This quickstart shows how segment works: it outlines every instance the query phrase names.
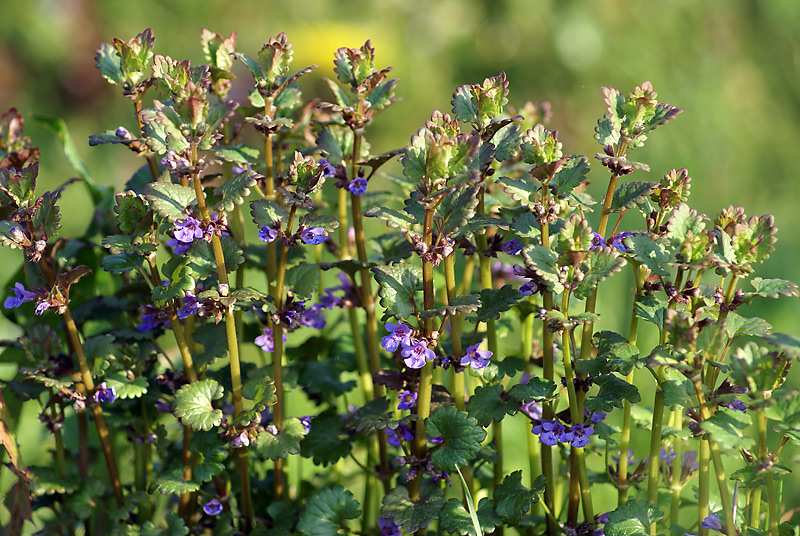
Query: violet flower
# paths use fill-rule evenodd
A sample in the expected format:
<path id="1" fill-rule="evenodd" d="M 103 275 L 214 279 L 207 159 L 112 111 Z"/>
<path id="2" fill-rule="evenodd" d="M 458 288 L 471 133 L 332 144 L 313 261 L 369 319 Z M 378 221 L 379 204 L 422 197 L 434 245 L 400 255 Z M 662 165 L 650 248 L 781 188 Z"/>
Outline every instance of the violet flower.
<path id="1" fill-rule="evenodd" d="M 533 281 L 528 281 L 521 286 L 519 290 L 520 294 L 524 296 L 534 295 L 538 290 L 538 284 Z"/>
<path id="2" fill-rule="evenodd" d="M 275 229 L 268 226 L 262 226 L 258 232 L 258 236 L 259 240 L 266 243 L 270 243 L 274 241 L 278 236 L 278 231 Z"/>
<path id="3" fill-rule="evenodd" d="M 520 239 L 514 237 L 514 239 L 507 241 L 502 242 L 500 245 L 500 249 L 505 253 L 511 255 L 518 255 L 522 250 L 522 243 Z"/>
<path id="4" fill-rule="evenodd" d="M 435 353 L 430 349 L 421 341 L 415 341 L 413 345 L 405 347 L 401 352 L 401 354 L 407 367 L 417 369 L 424 367 L 427 361 L 435 359 Z"/>
<path id="5" fill-rule="evenodd" d="M 250 441 L 249 437 L 247 433 L 243 431 L 238 435 L 233 438 L 230 445 L 234 448 L 239 448 L 246 447 L 250 445 Z"/>
<path id="6" fill-rule="evenodd" d="M 397 405 L 399 410 L 408 410 L 412 408 L 416 403 L 418 393 L 407 390 L 404 390 L 399 393 L 398 398 L 401 402 Z"/>
<path id="7" fill-rule="evenodd" d="M 108 387 L 106 382 L 101 382 L 97 387 L 93 396 L 94 401 L 98 403 L 106 403 L 110 404 L 114 402 L 117 398 L 116 391 L 114 387 Z"/>
<path id="8" fill-rule="evenodd" d="M 393 352 L 397 350 L 398 346 L 402 345 L 403 349 L 411 345 L 411 327 L 404 323 L 399 324 L 387 323 L 385 326 L 386 330 L 391 334 L 383 337 L 382 336 L 381 345 L 386 351 Z"/>
<path id="9" fill-rule="evenodd" d="M 321 244 L 327 239 L 327 234 L 322 227 L 312 227 L 305 230 L 301 233 L 301 238 L 304 243 L 310 245 L 316 245 Z"/>
<path id="10" fill-rule="evenodd" d="M 414 439 L 414 435 L 406 425 L 399 424 L 397 430 L 392 430 L 389 428 L 384 429 L 384 431 L 387 436 L 386 442 L 390 445 L 395 446 L 401 446 L 401 440 L 410 441 Z"/>
<path id="11" fill-rule="evenodd" d="M 362 177 L 358 177 L 349 182 L 347 187 L 350 192 L 355 195 L 360 195 L 364 194 L 367 190 L 367 180 Z"/>
<path id="12" fill-rule="evenodd" d="M 327 178 L 334 177 L 336 174 L 336 168 L 329 163 L 326 159 L 320 158 L 318 162 L 323 169 L 322 177 Z"/>
<path id="13" fill-rule="evenodd" d="M 268 328 L 263 328 L 263 334 L 257 337 L 254 341 L 257 346 L 261 347 L 262 350 L 266 352 L 273 352 L 274 350 L 273 330 Z M 288 342 L 288 338 L 285 333 L 284 333 L 282 338 L 284 342 Z"/>
<path id="14" fill-rule="evenodd" d="M 559 441 L 565 431 L 565 427 L 556 421 L 543 420 L 541 424 L 537 424 L 532 427 L 532 433 L 539 436 L 542 443 L 551 446 L 555 446 Z"/>
<path id="15" fill-rule="evenodd" d="M 303 426 L 306 434 L 310 433 L 311 426 L 311 422 L 314 416 L 304 416 L 299 418 L 299 420 Z"/>
<path id="16" fill-rule="evenodd" d="M 314 304 L 311 308 L 304 311 L 302 316 L 300 319 L 300 324 L 315 329 L 323 329 L 326 325 L 326 320 L 323 314 L 324 307 L 320 304 Z"/>
<path id="17" fill-rule="evenodd" d="M 716 512 L 706 517 L 701 523 L 701 527 L 719 532 L 723 532 L 723 528 L 720 521 L 719 516 Z"/>
<path id="18" fill-rule="evenodd" d="M 203 505 L 203 510 L 207 515 L 212 516 L 216 516 L 220 514 L 223 510 L 223 505 L 215 498 Z"/>
<path id="19" fill-rule="evenodd" d="M 193 314 L 196 314 L 199 308 L 199 305 L 194 294 L 190 291 L 186 291 L 185 295 L 182 300 L 183 306 L 177 310 L 177 317 L 182 320 L 187 318 Z"/>
<path id="20" fill-rule="evenodd" d="M 377 521 L 378 527 L 380 531 L 380 536 L 402 536 L 402 532 L 399 526 L 396 525 L 393 520 L 389 518 L 379 517 Z"/>
<path id="21" fill-rule="evenodd" d="M 26 290 L 23 284 L 17 282 L 10 290 L 16 295 L 10 296 L 4 301 L 4 308 L 9 309 L 19 307 L 22 303 L 37 300 L 37 294 L 34 292 Z"/>
<path id="22" fill-rule="evenodd" d="M 492 355 L 492 352 L 487 350 L 478 350 L 480 343 L 470 346 L 466 350 L 466 354 L 460 359 L 460 364 L 464 366 L 469 366 L 476 370 L 484 368 L 489 364 L 489 359 Z"/>
<path id="23" fill-rule="evenodd" d="M 590 438 L 594 431 L 592 427 L 581 424 L 572 426 L 569 430 L 572 433 L 571 444 L 574 447 L 582 448 L 589 444 Z"/>

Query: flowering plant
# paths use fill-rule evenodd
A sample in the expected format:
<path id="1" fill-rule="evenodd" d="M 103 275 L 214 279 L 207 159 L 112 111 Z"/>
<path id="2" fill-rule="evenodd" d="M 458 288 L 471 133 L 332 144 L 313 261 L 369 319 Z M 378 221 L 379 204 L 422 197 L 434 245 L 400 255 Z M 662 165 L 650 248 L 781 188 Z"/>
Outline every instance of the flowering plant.
<path id="1" fill-rule="evenodd" d="M 729 207 L 711 219 L 688 206 L 691 182 L 687 169 L 670 170 L 657 179 L 629 155 L 682 110 L 661 101 L 649 82 L 627 94 L 603 87 L 605 109 L 597 124 L 599 176 L 607 175 L 607 191 L 599 203 L 586 192 L 590 159 L 566 153 L 544 105 L 509 106 L 509 85 L 504 74 L 455 89 L 450 113 L 435 111 L 405 147 L 374 155 L 365 134 L 375 117 L 396 101 L 390 69 L 377 69 L 372 44 L 336 50 L 330 102 L 304 102 L 297 82 L 314 68 L 291 70 L 292 46 L 284 34 L 271 38 L 253 58 L 236 50 L 236 39 L 202 31 L 203 66 L 155 54 L 153 33 L 148 29 L 132 39 L 100 45 L 96 67 L 133 105 L 132 123 L 92 136 L 89 145 L 124 145 L 144 162 L 120 193 L 94 182 L 70 142 L 63 147 L 91 195 L 96 217 L 83 236 L 58 239 L 61 190 L 36 193 L 39 152 L 23 134 L 24 119 L 13 109 L 0 117 L 0 243 L 23 254 L 24 266 L 10 283 L 4 311 L 25 331 L 3 354 L 20 365 L 17 377 L 3 385 L 1 437 L 16 483 L 7 498 L 12 535 L 31 527 L 58 533 L 163 534 L 410 534 L 430 530 L 462 535 L 504 532 L 627 535 L 783 532 L 782 447 L 800 440 L 798 397 L 785 383 L 789 367 L 800 353 L 800 339 L 775 332 L 765 320 L 741 315 L 751 301 L 799 295 L 795 283 L 752 276 L 774 248 L 776 229 L 771 215 L 747 217 L 743 208 Z M 53 466 L 25 466 L 15 439 L 20 412 L 12 401 L 38 402 L 54 448 Z M 597 311 L 600 283 L 627 273 L 633 291 L 626 333 L 611 332 Z M 245 84 L 246 102 L 230 99 L 232 84 Z M 235 80 L 231 70 L 238 60 L 253 79 Z M 384 171 L 394 161 L 402 167 L 402 176 Z M 63 135 L 67 127 L 54 119 L 48 124 Z"/>

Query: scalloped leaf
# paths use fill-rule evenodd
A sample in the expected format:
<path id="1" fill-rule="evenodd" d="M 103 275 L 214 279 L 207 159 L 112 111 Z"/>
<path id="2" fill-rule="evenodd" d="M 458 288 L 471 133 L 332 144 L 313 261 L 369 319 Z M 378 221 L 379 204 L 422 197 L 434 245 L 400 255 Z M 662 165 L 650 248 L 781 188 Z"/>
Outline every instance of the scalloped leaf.
<path id="1" fill-rule="evenodd" d="M 580 266 L 584 274 L 583 280 L 579 282 L 573 294 L 578 298 L 585 298 L 591 296 L 598 283 L 604 280 L 614 273 L 620 271 L 627 263 L 626 259 L 622 257 L 612 248 L 593 250 Z"/>
<path id="2" fill-rule="evenodd" d="M 273 201 L 264 199 L 258 199 L 250 203 L 251 209 L 251 214 L 255 222 L 258 227 L 267 226 L 271 227 L 280 226 L 284 220 L 288 219 L 288 212 L 285 207 Z"/>
<path id="3" fill-rule="evenodd" d="M 351 492 L 346 490 L 341 486 L 336 486 L 332 488 L 325 488 L 308 499 L 305 508 L 298 521 L 297 529 L 300 533 L 310 536 L 331 536 L 349 533 L 346 520 L 358 518 L 361 513 L 360 505 Z"/>
<path id="4" fill-rule="evenodd" d="M 635 302 L 634 307 L 635 312 L 641 319 L 654 324 L 660 328 L 664 327 L 664 323 L 667 309 L 667 302 L 659 299 L 651 295 L 643 295 Z"/>
<path id="5" fill-rule="evenodd" d="M 635 259 L 655 274 L 666 277 L 669 276 L 669 272 L 665 268 L 671 260 L 670 256 L 662 245 L 652 239 L 649 235 L 642 233 L 633 233 L 627 238 L 631 243 Z"/>
<path id="6" fill-rule="evenodd" d="M 216 263 L 213 250 L 211 244 L 201 240 L 195 240 L 187 254 L 190 259 L 190 266 L 198 275 L 198 279 L 204 279 L 210 277 L 216 276 Z M 230 273 L 236 270 L 238 266 L 244 262 L 244 255 L 237 243 L 231 236 L 225 235 L 220 237 L 225 264 L 226 272 Z"/>
<path id="7" fill-rule="evenodd" d="M 243 204 L 244 198 L 250 195 L 250 190 L 256 183 L 260 175 L 250 170 L 246 170 L 243 172 L 234 176 L 215 189 L 214 193 L 222 198 L 215 206 L 215 210 L 219 212 L 223 211 L 232 212 L 237 205 Z"/>
<path id="8" fill-rule="evenodd" d="M 57 236 L 57 232 L 61 226 L 61 216 L 59 207 L 56 204 L 60 196 L 60 191 L 58 190 L 53 192 L 49 191 L 41 196 L 42 202 L 36 209 L 33 215 L 32 220 L 34 227 L 40 230 L 50 238 Z"/>
<path id="9" fill-rule="evenodd" d="M 754 440 L 750 437 L 745 435 L 744 431 L 752 422 L 750 416 L 745 413 L 738 411 L 721 408 L 710 418 L 700 423 L 700 427 L 711 434 L 711 439 L 719 444 L 722 448 L 751 448 L 754 444 Z"/>
<path id="10" fill-rule="evenodd" d="M 509 310 L 522 298 L 521 294 L 509 284 L 499 289 L 482 289 L 480 292 L 480 306 L 475 317 L 468 317 L 469 322 L 474 323 L 500 319 L 501 313 Z"/>
<path id="11" fill-rule="evenodd" d="M 481 442 L 486 438 L 486 431 L 480 427 L 477 420 L 466 413 L 457 411 L 455 407 L 437 409 L 425 422 L 428 435 L 432 437 L 443 436 L 443 446 L 431 454 L 431 461 L 438 470 L 453 471 L 456 466 L 466 466 L 477 454 L 481 447 Z"/>
<path id="12" fill-rule="evenodd" d="M 518 211 L 512 218 L 511 228 L 518 236 L 526 238 L 537 239 L 541 236 L 541 228 L 540 223 L 531 210 L 523 208 Z"/>
<path id="13" fill-rule="evenodd" d="M 522 515 L 528 512 L 533 504 L 538 501 L 538 495 L 544 491 L 544 475 L 539 475 L 534 482 L 534 489 L 529 489 L 521 484 L 522 471 L 518 470 L 506 476 L 501 484 L 496 487 L 493 497 L 496 513 L 506 524 L 517 525 L 521 522 Z"/>
<path id="14" fill-rule="evenodd" d="M 213 401 L 222 398 L 224 389 L 217 381 L 210 379 L 204 380 L 185 385 L 178 390 L 175 395 L 175 415 L 180 419 L 182 424 L 196 430 L 203 430 L 207 431 L 219 425 L 223 418 L 222 410 L 213 408 Z"/>
<path id="15" fill-rule="evenodd" d="M 527 384 L 518 384 L 512 387 L 508 393 L 510 397 L 515 399 L 521 403 L 525 403 L 533 401 L 541 402 L 552 398 L 556 395 L 557 386 L 555 382 L 537 377 L 531 377 Z"/>
<path id="16" fill-rule="evenodd" d="M 286 457 L 291 454 L 299 454 L 301 450 L 300 445 L 301 441 L 305 438 L 306 434 L 305 428 L 302 422 L 296 418 L 290 418 L 283 421 L 282 428 L 276 436 L 267 430 L 259 434 L 256 445 L 257 451 L 264 457 L 273 461 Z"/>
<path id="17" fill-rule="evenodd" d="M 116 274 L 139 270 L 143 265 L 144 260 L 139 254 L 119 253 L 120 254 L 108 255 L 102 258 L 100 263 L 104 270 Z"/>
<path id="18" fill-rule="evenodd" d="M 213 150 L 215 155 L 219 158 L 227 162 L 243 164 L 257 162 L 259 159 L 260 153 L 258 149 L 242 144 L 235 144 L 237 145 L 223 146 L 215 146 Z"/>
<path id="19" fill-rule="evenodd" d="M 529 207 L 535 206 L 536 202 L 536 194 L 542 186 L 538 183 L 524 177 L 520 178 L 501 177 L 496 182 L 501 185 L 506 193 L 514 200 L 519 202 L 523 205 Z"/>
<path id="20" fill-rule="evenodd" d="M 190 148 L 190 144 L 183 133 L 183 123 L 177 111 L 171 106 L 166 106 L 158 101 L 154 101 L 155 107 L 143 109 L 139 114 L 142 124 L 142 133 L 148 146 L 156 153 L 162 154 L 170 150 L 181 153 Z"/>
<path id="21" fill-rule="evenodd" d="M 276 388 L 273 380 L 268 374 L 270 370 L 266 367 L 262 367 L 248 373 L 248 377 L 242 387 L 242 397 L 253 402 L 253 406 L 249 409 L 237 414 L 233 424 L 246 426 L 259 417 L 261 413 L 267 406 L 277 404 Z"/>
<path id="22" fill-rule="evenodd" d="M 313 458 L 314 464 L 325 466 L 335 463 L 340 459 L 346 457 L 352 449 L 352 445 L 347 436 L 342 431 L 343 421 L 334 408 L 330 408 L 313 419 L 311 423 L 311 428 L 309 432 L 301 442 L 301 456 L 308 458 Z"/>
<path id="23" fill-rule="evenodd" d="M 431 317 L 438 318 L 446 316 L 453 316 L 459 313 L 465 314 L 477 311 L 481 305 L 481 301 L 480 296 L 476 293 L 460 296 L 453 299 L 449 304 L 432 309 L 421 311 L 420 318 L 426 318 Z"/>
<path id="24" fill-rule="evenodd" d="M 439 517 L 439 526 L 450 534 L 457 533 L 461 536 L 476 536 L 475 528 L 470 514 L 458 499 L 449 499 L 443 507 Z M 502 525 L 502 520 L 495 512 L 495 505 L 493 500 L 485 496 L 480 502 L 477 509 L 477 515 L 482 533 L 492 533 L 496 527 Z"/>
<path id="25" fill-rule="evenodd" d="M 174 467 L 151 482 L 148 488 L 148 493 L 159 493 L 165 495 L 181 495 L 186 493 L 199 491 L 201 485 L 196 482 L 185 480 L 183 475 L 184 471 L 184 467 Z"/>
<path id="26" fill-rule="evenodd" d="M 131 379 L 123 372 L 118 372 L 104 376 L 104 378 L 109 388 L 114 388 L 118 398 L 123 399 L 129 399 L 138 398 L 145 395 L 148 390 L 148 382 L 146 377 L 140 376 Z"/>
<path id="27" fill-rule="evenodd" d="M 145 197 L 149 202 L 156 213 L 172 222 L 186 218 L 185 210 L 189 206 L 196 203 L 196 198 L 194 189 L 189 186 L 183 186 L 179 184 L 158 182 L 146 185 L 143 190 Z"/>
<path id="28" fill-rule="evenodd" d="M 594 384 L 600 387 L 598 394 L 587 398 L 585 402 L 585 409 L 594 413 L 607 412 L 613 411 L 613 407 L 622 408 L 623 400 L 627 400 L 633 404 L 640 402 L 641 397 L 637 387 L 614 375 L 609 374 L 599 376 L 594 379 Z"/>
<path id="29" fill-rule="evenodd" d="M 742 336 L 749 336 L 762 337 L 771 333 L 772 326 L 763 319 L 758 317 L 748 318 L 743 317 L 731 311 L 725 319 L 725 329 L 727 336 L 731 339 Z"/>
<path id="30" fill-rule="evenodd" d="M 437 208 L 435 216 L 438 232 L 448 236 L 452 235 L 463 229 L 471 219 L 475 216 L 478 203 L 478 192 L 481 188 L 476 185 L 469 185 L 471 186 L 459 188 L 445 195 L 444 198 Z"/>
<path id="31" fill-rule="evenodd" d="M 754 296 L 759 296 L 773 298 L 777 298 L 780 296 L 799 297 L 798 284 L 782 279 L 763 279 L 759 277 L 755 277 L 751 280 L 751 284 L 756 291 L 745 294 L 749 297 Z"/>
<path id="32" fill-rule="evenodd" d="M 533 270 L 545 283 L 548 289 L 556 293 L 560 293 L 564 289 L 561 279 L 561 272 L 557 265 L 558 257 L 556 253 L 550 249 L 540 245 L 536 244 L 523 247 L 522 254 L 525 262 L 525 266 Z"/>
<path id="33" fill-rule="evenodd" d="M 163 265 L 161 273 L 162 279 L 168 281 L 167 285 L 160 285 L 153 288 L 151 292 L 153 303 L 157 306 L 162 307 L 166 307 L 174 301 L 183 298 L 187 292 L 194 290 L 195 286 L 195 281 L 193 277 L 191 268 L 187 265 L 190 260 L 188 257 L 181 255 L 172 258 Z"/>
<path id="34" fill-rule="evenodd" d="M 502 396 L 504 387 L 500 384 L 489 384 L 491 385 L 478 386 L 475 390 L 474 394 L 468 400 L 466 407 L 469 416 L 475 418 L 483 427 L 487 427 L 494 421 L 500 422 L 507 415 L 513 414 L 519 410 L 521 403 L 517 400 L 504 400 Z"/>
<path id="35" fill-rule="evenodd" d="M 631 181 L 620 184 L 614 192 L 610 208 L 611 212 L 620 212 L 645 201 L 645 200 L 659 184 L 658 182 L 638 181 Z"/>
<path id="36" fill-rule="evenodd" d="M 605 536 L 649 536 L 651 524 L 656 522 L 662 518 L 663 514 L 660 510 L 643 499 L 638 498 L 634 499 L 630 499 L 623 505 L 608 513 L 608 522 L 604 525 L 603 529 Z"/>
<path id="37" fill-rule="evenodd" d="M 286 270 L 285 279 L 285 285 L 293 294 L 297 300 L 309 300 L 317 290 L 321 270 L 319 264 L 309 264 L 302 262 L 293 266 Z"/>
<path id="38" fill-rule="evenodd" d="M 102 239 L 102 245 L 108 249 L 130 253 L 138 254 L 144 256 L 154 253 L 157 249 L 157 245 L 150 243 L 141 241 L 138 237 L 126 235 L 108 235 Z"/>
<path id="39" fill-rule="evenodd" d="M 586 180 L 586 176 L 589 170 L 589 165 L 588 160 L 585 156 L 579 155 L 571 155 L 566 163 L 557 171 L 549 182 L 549 186 L 557 188 L 557 195 L 561 196 L 569 193 Z"/>
<path id="40" fill-rule="evenodd" d="M 383 497 L 380 513 L 383 517 L 391 519 L 407 533 L 412 534 L 429 526 L 432 520 L 438 519 L 443 506 L 446 501 L 441 490 L 434 488 L 427 488 L 418 501 L 413 501 L 409 498 L 407 489 L 403 486 L 398 486 Z"/>
<path id="41" fill-rule="evenodd" d="M 592 339 L 592 343 L 597 349 L 597 357 L 606 360 L 609 365 L 609 370 L 617 372 L 623 375 L 627 375 L 634 367 L 639 356 L 639 350 L 637 346 L 629 343 L 628 339 L 617 333 L 610 331 L 601 331 L 593 335 Z"/>
<path id="42" fill-rule="evenodd" d="M 420 266 L 404 263 L 399 263 L 392 265 L 371 267 L 376 281 L 380 284 L 380 304 L 385 310 L 381 321 L 385 321 L 393 316 L 399 319 L 404 319 L 414 314 L 415 310 L 414 303 L 414 293 L 422 288 L 422 270 Z"/>

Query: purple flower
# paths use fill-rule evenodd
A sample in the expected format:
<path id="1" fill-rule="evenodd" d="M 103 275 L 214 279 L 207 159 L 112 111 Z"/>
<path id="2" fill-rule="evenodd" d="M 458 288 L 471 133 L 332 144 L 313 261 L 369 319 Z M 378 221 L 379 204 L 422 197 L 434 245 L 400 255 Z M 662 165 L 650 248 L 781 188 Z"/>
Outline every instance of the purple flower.
<path id="1" fill-rule="evenodd" d="M 17 282 L 14 286 L 9 288 L 16 296 L 9 296 L 4 303 L 4 308 L 14 308 L 19 307 L 22 303 L 36 300 L 38 295 L 34 292 L 26 290 L 23 284 Z"/>
<path id="2" fill-rule="evenodd" d="M 534 295 L 538 290 L 538 284 L 533 281 L 528 281 L 521 286 L 519 290 L 520 294 L 524 296 Z"/>
<path id="3" fill-rule="evenodd" d="M 522 243 L 520 239 L 516 238 L 511 240 L 502 242 L 500 245 L 500 249 L 504 252 L 510 255 L 518 255 L 522 250 Z"/>
<path id="4" fill-rule="evenodd" d="M 569 431 L 572 433 L 571 444 L 572 446 L 580 448 L 584 447 L 590 443 L 590 437 L 594 431 L 592 427 L 582 424 L 571 426 Z"/>
<path id="5" fill-rule="evenodd" d="M 542 416 L 542 408 L 541 404 L 535 401 L 531 401 L 522 405 L 520 409 L 522 412 L 526 414 L 529 418 L 537 420 L 541 420 Z"/>
<path id="6" fill-rule="evenodd" d="M 157 312 L 142 314 L 141 321 L 137 326 L 137 331 L 143 333 L 151 331 L 164 324 L 167 320 L 164 314 L 159 311 Z"/>
<path id="7" fill-rule="evenodd" d="M 324 307 L 320 304 L 314 304 L 311 308 L 305 311 L 300 319 L 300 323 L 305 326 L 315 329 L 323 329 L 326 325 L 326 320 L 322 313 Z"/>
<path id="8" fill-rule="evenodd" d="M 313 416 L 304 416 L 299 418 L 299 420 L 304 427 L 306 435 L 310 432 L 311 426 L 311 421 L 313 418 Z"/>
<path id="9" fill-rule="evenodd" d="M 115 136 L 123 140 L 130 140 L 134 139 L 134 138 L 128 130 L 124 127 L 120 126 L 115 131 Z"/>
<path id="10" fill-rule="evenodd" d="M 327 234 L 322 227 L 312 227 L 302 231 L 301 238 L 304 243 L 311 245 L 317 245 L 322 243 L 327 239 Z"/>
<path id="11" fill-rule="evenodd" d="M 216 516 L 220 514 L 223 510 L 223 505 L 215 498 L 203 505 L 203 510 L 207 515 L 212 516 Z"/>
<path id="12" fill-rule="evenodd" d="M 182 242 L 174 238 L 172 238 L 167 241 L 167 245 L 172 248 L 174 253 L 177 255 L 183 255 L 191 248 L 191 244 Z"/>
<path id="13" fill-rule="evenodd" d="M 406 425 L 399 424 L 397 430 L 392 430 L 387 427 L 384 431 L 387 436 L 386 442 L 390 445 L 395 446 L 401 446 L 401 440 L 410 441 L 414 439 L 414 435 Z"/>
<path id="14" fill-rule="evenodd" d="M 593 423 L 602 422 L 606 417 L 606 413 L 602 411 L 595 413 L 591 412 L 587 410 L 584 410 L 584 418 L 589 420 Z"/>
<path id="15" fill-rule="evenodd" d="M 719 519 L 719 514 L 713 513 L 706 517 L 701 523 L 701 527 L 708 529 L 717 531 L 722 533 L 723 528 Z"/>
<path id="16" fill-rule="evenodd" d="M 274 241 L 278 236 L 278 231 L 275 229 L 268 226 L 262 226 L 258 232 L 258 236 L 259 240 L 266 243 L 270 243 Z"/>
<path id="17" fill-rule="evenodd" d="M 405 347 L 401 350 L 401 354 L 407 367 L 417 369 L 424 367 L 427 360 L 433 360 L 436 354 L 421 341 L 415 341 L 413 345 Z"/>
<path id="18" fill-rule="evenodd" d="M 367 191 L 367 181 L 362 177 L 358 177 L 349 182 L 347 189 L 354 195 L 361 195 Z"/>
<path id="19" fill-rule="evenodd" d="M 196 314 L 199 308 L 199 305 L 194 294 L 190 291 L 186 291 L 186 293 L 182 300 L 184 305 L 177 310 L 177 317 L 182 320 L 187 318 L 193 314 Z"/>
<path id="20" fill-rule="evenodd" d="M 670 466 L 677 455 L 670 447 L 670 449 L 662 448 L 659 453 L 660 460 Z"/>
<path id="21" fill-rule="evenodd" d="M 402 532 L 399 526 L 396 525 L 393 520 L 389 518 L 379 517 L 377 521 L 380 532 L 380 536 L 402 536 Z"/>
<path id="22" fill-rule="evenodd" d="M 108 387 L 106 382 L 101 382 L 97 387 L 93 396 L 94 401 L 98 403 L 107 403 L 111 404 L 116 400 L 117 396 L 116 392 L 114 387 Z"/>
<path id="23" fill-rule="evenodd" d="M 201 222 L 197 219 L 191 216 L 187 216 L 186 220 L 179 220 L 173 223 L 173 235 L 178 240 L 185 243 L 191 243 L 195 239 L 199 239 L 203 237 L 204 233 Z"/>
<path id="24" fill-rule="evenodd" d="M 191 166 L 191 164 L 189 160 L 181 156 L 173 150 L 169 150 L 166 156 L 162 158 L 161 163 L 163 167 L 169 170 L 177 170 L 181 168 L 187 168 Z"/>
<path id="25" fill-rule="evenodd" d="M 589 250 L 592 250 L 600 248 L 601 249 L 608 247 L 608 245 L 604 237 L 598 233 L 594 232 L 592 235 L 592 244 L 589 248 Z"/>
<path id="26" fill-rule="evenodd" d="M 322 176 L 326 178 L 334 177 L 336 174 L 336 168 L 329 163 L 326 159 L 322 158 L 319 161 L 319 165 L 323 167 L 323 171 Z"/>
<path id="27" fill-rule="evenodd" d="M 487 350 L 478 350 L 480 343 L 470 346 L 466 349 L 467 353 L 460 359 L 460 364 L 464 366 L 469 366 L 476 370 L 486 367 L 489 363 L 489 359 L 492 355 L 492 352 Z"/>
<path id="28" fill-rule="evenodd" d="M 42 315 L 46 310 L 50 308 L 51 305 L 49 301 L 43 300 L 38 302 L 34 312 L 35 312 L 36 315 Z"/>
<path id="29" fill-rule="evenodd" d="M 390 352 L 395 352 L 400 344 L 404 349 L 411 345 L 411 327 L 404 323 L 398 324 L 391 323 L 387 323 L 385 327 L 390 333 L 390 335 L 384 336 L 381 341 L 381 346 L 386 350 Z"/>
<path id="30" fill-rule="evenodd" d="M 257 337 L 254 342 L 258 346 L 265 352 L 273 352 L 274 350 L 273 330 L 268 328 L 263 328 L 263 334 Z M 283 342 L 287 342 L 288 338 L 285 333 L 284 333 L 282 338 Z"/>
<path id="31" fill-rule="evenodd" d="M 624 239 L 632 233 L 627 231 L 618 234 L 611 237 L 611 247 L 622 252 L 626 252 L 630 249 L 624 245 Z"/>
<path id="32" fill-rule="evenodd" d="M 725 404 L 721 404 L 722 406 L 733 410 L 737 410 L 745 413 L 747 412 L 747 408 L 743 401 L 737 399 L 733 399 L 730 403 Z"/>
<path id="33" fill-rule="evenodd" d="M 531 432 L 540 436 L 540 440 L 545 444 L 551 446 L 555 446 L 559 441 L 565 431 L 565 427 L 561 424 L 555 421 L 549 421 L 545 420 L 538 425 L 534 425 Z"/>
<path id="34" fill-rule="evenodd" d="M 243 431 L 238 435 L 233 438 L 230 445 L 234 448 L 239 448 L 246 447 L 250 445 L 250 441 L 249 437 L 246 432 Z"/>
<path id="35" fill-rule="evenodd" d="M 403 391 L 399 393 L 398 398 L 400 401 L 398 408 L 400 410 L 406 410 L 410 409 L 415 405 L 418 395 L 418 393 L 407 390 L 403 390 Z"/>

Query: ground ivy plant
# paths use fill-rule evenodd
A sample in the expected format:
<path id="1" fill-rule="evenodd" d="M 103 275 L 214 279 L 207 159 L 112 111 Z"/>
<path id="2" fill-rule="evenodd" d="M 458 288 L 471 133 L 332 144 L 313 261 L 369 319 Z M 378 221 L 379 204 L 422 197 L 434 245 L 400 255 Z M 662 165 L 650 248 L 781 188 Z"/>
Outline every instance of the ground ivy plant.
<path id="1" fill-rule="evenodd" d="M 4 344 L 3 360 L 19 364 L 16 377 L 2 383 L 0 437 L 7 456 L 6 534 L 228 535 L 573 534 L 619 536 L 793 533 L 791 496 L 782 486 L 791 467 L 783 447 L 800 441 L 800 399 L 786 377 L 800 350 L 800 338 L 774 332 L 766 320 L 746 315 L 751 301 L 799 296 L 796 283 L 754 275 L 773 250 L 777 232 L 772 215 L 752 216 L 731 205 L 710 218 L 690 207 L 691 178 L 687 169 L 651 170 L 634 153 L 682 110 L 661 101 L 648 81 L 628 93 L 602 87 L 594 157 L 569 154 L 550 125 L 547 103 L 511 106 L 505 73 L 454 89 L 450 110 L 433 112 L 405 147 L 378 152 L 367 141 L 371 123 L 397 101 L 391 68 L 379 68 L 372 44 L 336 50 L 326 100 L 304 98 L 299 86 L 315 66 L 292 66 L 292 43 L 281 33 L 254 52 L 236 50 L 236 36 L 201 32 L 202 65 L 158 55 L 150 29 L 132 38 L 99 46 L 95 60 L 100 74 L 130 102 L 130 121 L 90 137 L 88 145 L 142 162 L 121 192 L 93 181 L 62 120 L 35 117 L 59 137 L 93 204 L 94 217 L 82 236 L 60 237 L 60 194 L 76 180 L 44 193 L 37 187 L 40 152 L 24 134 L 24 118 L 13 108 L 0 117 L 0 243 L 24 262 L 6 286 L 5 314 L 24 334 Z M 630 290 L 625 332 L 610 331 L 619 322 L 597 314 L 604 281 L 614 277 Z M 19 441 L 23 409 L 34 405 L 46 432 L 46 453 L 31 461 Z M 600 200 L 586 192 L 590 177 L 608 186 Z"/>

